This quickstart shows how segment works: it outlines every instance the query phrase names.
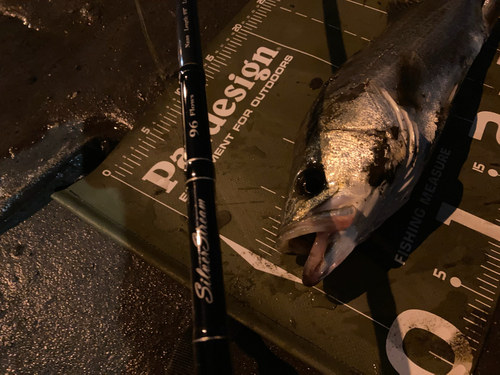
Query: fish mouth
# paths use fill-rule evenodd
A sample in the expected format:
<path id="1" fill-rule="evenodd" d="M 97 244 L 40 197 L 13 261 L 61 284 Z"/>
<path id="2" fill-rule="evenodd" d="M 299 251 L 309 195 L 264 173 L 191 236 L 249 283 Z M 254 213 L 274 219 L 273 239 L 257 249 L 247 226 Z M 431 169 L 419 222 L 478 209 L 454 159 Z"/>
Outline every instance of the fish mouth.
<path id="1" fill-rule="evenodd" d="M 353 223 L 358 211 L 353 205 L 342 208 L 318 212 L 300 221 L 289 224 L 280 231 L 278 247 L 281 251 L 295 254 L 308 255 L 303 272 L 302 281 L 305 286 L 314 286 L 322 280 L 337 266 L 341 263 L 354 248 L 355 244 L 356 232 Z"/>

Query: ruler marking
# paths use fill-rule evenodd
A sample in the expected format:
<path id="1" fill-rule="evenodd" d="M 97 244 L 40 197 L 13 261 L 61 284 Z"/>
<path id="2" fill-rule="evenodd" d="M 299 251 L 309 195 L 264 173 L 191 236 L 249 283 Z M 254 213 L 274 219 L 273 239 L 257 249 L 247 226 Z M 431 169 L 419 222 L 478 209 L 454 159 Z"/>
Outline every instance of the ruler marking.
<path id="1" fill-rule="evenodd" d="M 131 172 L 124 168 L 120 166 L 116 165 L 118 168 L 122 170 L 131 175 L 132 175 L 132 172 Z"/>
<path id="2" fill-rule="evenodd" d="M 311 21 L 312 20 L 321 24 L 324 24 L 324 22 L 322 21 L 311 17 Z"/>
<path id="3" fill-rule="evenodd" d="M 272 254 L 267 252 L 267 251 L 264 250 L 260 248 L 257 249 L 259 250 L 270 256 L 272 256 Z"/>
<path id="4" fill-rule="evenodd" d="M 242 27 L 244 29 L 245 27 L 249 28 L 250 27 L 254 29 L 257 29 L 257 26 L 250 24 L 250 21 L 248 21 L 244 24 L 246 25 Z M 248 30 L 251 31 L 251 29 Z"/>
<path id="5" fill-rule="evenodd" d="M 269 12 L 272 11 L 272 8 L 269 6 L 265 4 L 261 4 L 260 7 Z"/>
<path id="6" fill-rule="evenodd" d="M 480 278 L 478 276 L 477 278 L 478 280 L 483 282 L 495 288 L 497 288 L 497 286 Z"/>
<path id="7" fill-rule="evenodd" d="M 491 272 L 495 274 L 500 275 L 500 273 L 490 269 L 490 268 L 487 267 L 483 265 L 481 265 L 481 267 L 486 269 Z"/>
<path id="8" fill-rule="evenodd" d="M 219 72 L 220 74 L 220 70 L 217 69 L 213 67 L 209 66 L 205 67 L 205 70 L 210 69 L 214 71 L 215 72 Z"/>
<path id="9" fill-rule="evenodd" d="M 269 245 L 257 239 L 255 239 L 256 241 L 272 250 L 279 253 L 280 252 Z"/>
<path id="10" fill-rule="evenodd" d="M 249 21 L 250 23 L 250 20 L 255 23 L 255 22 L 260 23 L 262 23 L 261 19 L 260 21 L 260 16 L 258 19 L 256 16 L 252 16 Z"/>
<path id="11" fill-rule="evenodd" d="M 266 239 L 274 243 L 276 243 L 276 241 L 268 237 L 265 237 Z"/>
<path id="12" fill-rule="evenodd" d="M 500 280 L 489 275 L 485 273 L 483 273 L 484 276 L 489 277 L 489 278 L 494 280 L 495 281 L 500 282 Z"/>
<path id="13" fill-rule="evenodd" d="M 267 17 L 267 16 L 264 12 L 258 11 L 254 12 L 257 14 L 258 14 L 263 17 Z"/>
<path id="14" fill-rule="evenodd" d="M 497 258 L 492 256 L 493 255 L 486 254 L 487 256 L 497 261 L 500 261 L 500 259 Z"/>
<path id="15" fill-rule="evenodd" d="M 477 334 L 477 335 L 481 336 L 481 334 L 477 332 L 466 326 L 465 328 L 473 333 Z"/>
<path id="16" fill-rule="evenodd" d="M 128 167 L 134 169 L 134 167 L 123 161 L 122 163 Z"/>
<path id="17" fill-rule="evenodd" d="M 137 146 L 147 151 L 148 153 L 149 151 L 150 150 L 141 145 L 139 145 Z M 138 150 L 137 152 L 139 152 Z"/>
<path id="18" fill-rule="evenodd" d="M 223 63 L 225 62 L 220 61 L 216 58 L 214 58 L 214 62 L 215 61 L 218 63 L 227 67 L 227 64 Z"/>
<path id="19" fill-rule="evenodd" d="M 260 16 L 258 16 L 254 14 L 252 17 L 252 18 L 256 18 L 260 20 L 263 18 Z"/>
<path id="20" fill-rule="evenodd" d="M 467 338 L 472 341 L 478 344 L 480 343 L 478 341 L 474 339 L 469 336 L 466 335 Z"/>
<path id="21" fill-rule="evenodd" d="M 181 115 L 181 112 L 178 111 L 172 108 L 170 108 L 171 110 L 179 115 Z"/>
<path id="22" fill-rule="evenodd" d="M 140 164 L 134 161 L 127 157 L 126 159 L 131 162 L 137 165 L 138 166 L 142 166 Z"/>
<path id="23" fill-rule="evenodd" d="M 156 147 L 152 145 L 151 145 L 145 141 L 143 140 L 140 141 L 142 142 L 150 147 L 154 149 L 156 149 Z"/>
<path id="24" fill-rule="evenodd" d="M 276 234 L 269 230 L 265 228 L 262 228 L 263 230 L 267 232 L 276 237 L 277 237 L 277 234 Z"/>
<path id="25" fill-rule="evenodd" d="M 241 44 L 233 41 L 229 41 L 231 42 L 228 42 L 228 44 L 236 45 L 239 46 L 243 46 Z"/>
<path id="26" fill-rule="evenodd" d="M 362 312 L 343 302 L 337 298 L 333 296 L 328 294 L 324 291 L 315 286 L 313 288 L 318 291 L 325 295 L 327 295 L 331 298 L 337 301 L 342 305 L 345 306 L 353 311 L 354 311 L 368 319 L 375 323 L 376 323 L 385 328 L 389 331 L 389 327 L 376 320 Z"/>
<path id="27" fill-rule="evenodd" d="M 173 119 L 177 119 L 177 117 L 171 113 L 167 111 L 166 114 L 171 116 Z M 170 119 L 172 118 L 166 117 L 164 118 Z M 170 109 L 168 106 L 167 108 L 170 110 Z"/>
<path id="28" fill-rule="evenodd" d="M 306 15 L 296 12 L 295 13 L 296 15 L 306 18 L 308 18 Z"/>
<path id="29" fill-rule="evenodd" d="M 271 193 L 275 194 L 277 193 L 263 186 L 260 186 L 261 188 Z"/>
<path id="30" fill-rule="evenodd" d="M 500 266 L 493 263 L 489 261 L 487 261 L 487 263 L 494 266 L 495 267 L 500 268 Z"/>
<path id="31" fill-rule="evenodd" d="M 223 53 L 221 52 L 218 54 L 228 58 L 229 59 L 231 59 L 231 56 Z"/>
<path id="32" fill-rule="evenodd" d="M 493 243 L 490 241 L 488 241 L 488 243 L 498 248 L 500 248 L 500 245 L 498 245 L 494 243 Z"/>
<path id="33" fill-rule="evenodd" d="M 180 111 L 181 109 L 181 107 L 177 104 L 173 104 L 173 106 L 179 109 Z"/>
<path id="34" fill-rule="evenodd" d="M 468 305 L 475 309 L 488 315 L 489 313 L 483 310 L 476 306 L 471 304 L 472 303 L 468 303 Z"/>
<path id="35" fill-rule="evenodd" d="M 358 5 L 362 7 L 365 7 L 376 11 L 385 14 L 387 14 L 388 13 L 384 11 L 367 5 L 366 4 L 362 4 L 352 0 L 346 0 L 347 2 L 352 3 Z"/>
<path id="36" fill-rule="evenodd" d="M 275 41 L 254 33 L 253 32 L 249 32 L 249 34 L 262 39 L 276 44 L 289 49 L 303 54 L 316 59 L 325 63 L 332 66 L 337 67 L 326 60 L 323 59 L 303 51 L 294 48 Z"/>
<path id="37" fill-rule="evenodd" d="M 497 251 L 492 249 L 488 249 L 491 251 L 495 253 L 496 254 L 500 255 L 500 252 Z"/>
<path id="38" fill-rule="evenodd" d="M 491 308 L 491 306 L 485 303 L 484 302 L 477 299 L 475 299 L 475 301 L 484 305 L 490 308 Z"/>
<path id="39" fill-rule="evenodd" d="M 136 158 L 137 159 L 142 161 L 142 158 L 139 157 L 131 153 L 130 155 Z"/>
<path id="40" fill-rule="evenodd" d="M 155 134 L 153 133 L 151 133 L 149 134 L 157 138 L 158 138 L 158 139 L 163 141 L 163 139 Z"/>
<path id="41" fill-rule="evenodd" d="M 464 317 L 463 318 L 464 320 L 480 328 L 484 328 L 483 327 L 476 323 Z"/>
<path id="42" fill-rule="evenodd" d="M 484 86 L 491 89 L 495 89 L 493 86 L 483 83 L 483 87 Z"/>
<path id="43" fill-rule="evenodd" d="M 471 313 L 471 315 L 485 322 L 486 322 L 486 319 L 483 318 L 478 316 L 478 315 Z"/>
<path id="44" fill-rule="evenodd" d="M 146 136 L 147 139 L 155 143 L 156 143 L 158 142 L 148 136 Z"/>
<path id="45" fill-rule="evenodd" d="M 480 286 L 478 287 L 492 294 L 496 294 L 494 292 L 489 290 L 486 288 L 482 286 Z M 492 299 L 491 301 L 493 301 Z"/>
<path id="46" fill-rule="evenodd" d="M 150 157 L 149 156 L 136 149 L 134 151 L 146 157 Z M 140 147 L 145 148 L 143 147 L 142 147 L 140 144 L 139 147 Z M 149 151 L 148 149 L 147 151 Z M 142 160 L 141 158 L 140 160 Z"/>
<path id="47" fill-rule="evenodd" d="M 429 351 L 430 354 L 450 365 L 453 366 L 453 363 L 440 356 L 436 354 L 431 351 Z"/>
<path id="48" fill-rule="evenodd" d="M 211 75 L 207 72 L 205 72 L 205 74 L 208 78 L 213 79 L 214 79 L 214 76 Z"/>
<path id="49" fill-rule="evenodd" d="M 234 49 L 226 46 L 225 48 L 224 46 L 224 48 L 233 52 L 237 52 L 238 51 Z"/>
<path id="50" fill-rule="evenodd" d="M 272 226 L 273 229 L 279 230 L 279 228 L 275 226 Z"/>
<path id="51" fill-rule="evenodd" d="M 170 118 L 167 118 L 167 120 L 171 122 L 176 125 L 177 125 L 177 122 Z M 168 126 L 172 126 L 167 123 L 161 120 L 160 120 L 162 123 Z"/>
<path id="52" fill-rule="evenodd" d="M 156 126 L 168 132 L 170 132 L 170 129 L 168 129 L 156 123 L 155 126 Z M 161 122 L 165 125 L 170 127 L 171 125 L 162 120 L 159 121 Z"/>
<path id="53" fill-rule="evenodd" d="M 294 144 L 294 142 L 286 138 L 283 138 L 284 141 L 285 139 L 285 141 L 290 143 L 293 144 Z"/>
<path id="54" fill-rule="evenodd" d="M 275 222 L 279 224 L 281 224 L 281 222 L 280 221 L 275 219 L 271 217 L 268 218 Z"/>
<path id="55" fill-rule="evenodd" d="M 274 207 L 280 211 L 282 210 L 280 207 L 276 206 Z"/>
<path id="56" fill-rule="evenodd" d="M 363 37 L 360 37 L 361 39 L 366 41 L 371 42 L 371 40 L 367 38 Z"/>
<path id="57" fill-rule="evenodd" d="M 350 35 L 357 36 L 357 34 L 351 32 L 346 30 L 343 30 L 344 32 Z"/>
<path id="58" fill-rule="evenodd" d="M 127 177 L 125 175 L 117 171 L 113 172 L 116 173 L 122 176 L 123 177 Z"/>
<path id="59" fill-rule="evenodd" d="M 250 19 L 249 18 L 246 22 L 247 26 L 249 23 L 250 25 L 255 27 L 256 29 L 258 25 Z"/>
<path id="60" fill-rule="evenodd" d="M 242 26 L 242 28 L 240 29 L 244 30 L 248 33 L 252 33 L 252 29 L 250 29 L 250 28 L 246 26 Z"/>
<path id="61" fill-rule="evenodd" d="M 120 179 L 116 177 L 111 174 L 110 176 L 115 179 L 121 182 L 127 186 L 128 186 L 138 192 L 160 204 L 166 207 L 184 217 L 186 218 L 188 217 L 179 211 L 171 207 L 155 198 L 147 194 L 133 186 Z"/>
<path id="62" fill-rule="evenodd" d="M 153 128 L 152 128 L 151 130 L 156 132 L 161 135 L 165 134 L 157 129 Z M 152 133 L 149 134 L 153 135 Z M 156 126 L 156 123 L 155 124 Z"/>
<path id="63" fill-rule="evenodd" d="M 494 300 L 478 292 L 473 289 L 468 287 L 463 284 L 461 286 L 466 289 L 473 292 L 490 301 L 492 301 Z"/>

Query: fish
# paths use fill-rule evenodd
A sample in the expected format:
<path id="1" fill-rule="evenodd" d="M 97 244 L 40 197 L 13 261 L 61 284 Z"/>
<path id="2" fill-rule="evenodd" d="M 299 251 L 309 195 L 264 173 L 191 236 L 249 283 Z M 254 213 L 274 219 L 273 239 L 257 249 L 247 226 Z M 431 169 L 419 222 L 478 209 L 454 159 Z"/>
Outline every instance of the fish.
<path id="1" fill-rule="evenodd" d="M 500 0 L 402 0 L 389 3 L 388 11 L 388 25 L 385 32 L 364 49 L 347 60 L 325 84 L 298 130 L 294 148 L 294 157 L 277 245 L 282 252 L 307 255 L 302 277 L 303 285 L 314 286 L 329 274 L 362 242 L 377 228 L 407 202 L 442 131 L 453 99 L 469 68 L 480 51 L 500 14 Z"/>

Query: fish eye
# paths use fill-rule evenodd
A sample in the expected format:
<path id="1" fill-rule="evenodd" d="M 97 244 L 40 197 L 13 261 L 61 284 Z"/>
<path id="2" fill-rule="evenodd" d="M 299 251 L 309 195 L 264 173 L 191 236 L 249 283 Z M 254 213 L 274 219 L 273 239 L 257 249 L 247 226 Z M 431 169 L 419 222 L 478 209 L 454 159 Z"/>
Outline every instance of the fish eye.
<path id="1" fill-rule="evenodd" d="M 326 177 L 324 172 L 322 168 L 314 167 L 310 167 L 300 172 L 296 180 L 296 192 L 300 195 L 304 196 L 311 197 L 315 196 L 321 193 L 324 189 L 326 185 Z"/>

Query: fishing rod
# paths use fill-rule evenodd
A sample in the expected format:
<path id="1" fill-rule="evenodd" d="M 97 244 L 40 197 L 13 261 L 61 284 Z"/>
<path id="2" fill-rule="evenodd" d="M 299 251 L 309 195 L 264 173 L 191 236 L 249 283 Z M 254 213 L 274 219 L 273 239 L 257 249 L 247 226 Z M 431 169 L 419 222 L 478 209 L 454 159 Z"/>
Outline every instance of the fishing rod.
<path id="1" fill-rule="evenodd" d="M 193 343 L 196 374 L 231 374 L 232 370 L 226 321 L 226 309 L 220 243 L 216 217 L 215 192 L 215 174 L 212 155 L 205 87 L 206 83 L 201 50 L 196 0 L 177 0 L 177 28 L 179 63 L 180 67 L 179 77 L 183 120 L 186 167 L 185 166 L 188 213 L 188 229 L 190 246 L 193 313 Z"/>

